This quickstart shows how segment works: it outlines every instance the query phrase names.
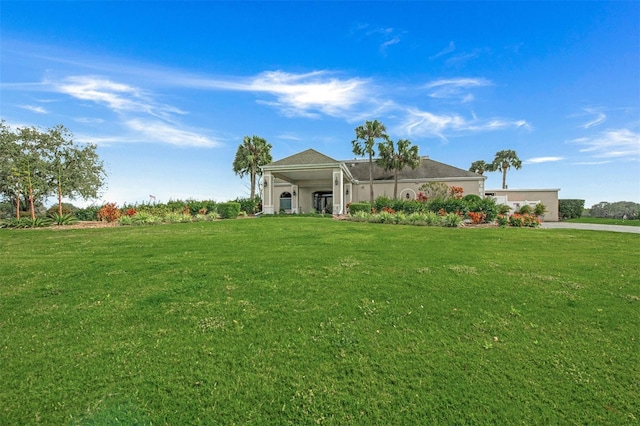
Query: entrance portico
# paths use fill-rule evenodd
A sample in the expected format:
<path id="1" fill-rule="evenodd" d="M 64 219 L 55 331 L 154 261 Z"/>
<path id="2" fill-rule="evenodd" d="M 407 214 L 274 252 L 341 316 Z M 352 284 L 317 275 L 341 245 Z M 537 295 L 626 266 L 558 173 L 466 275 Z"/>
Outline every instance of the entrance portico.
<path id="1" fill-rule="evenodd" d="M 353 179 L 345 165 L 312 149 L 311 149 L 279 161 L 263 166 L 264 197 L 263 210 L 264 214 L 272 214 L 283 210 L 288 213 L 307 213 L 313 210 L 320 212 L 339 214 L 346 214 L 347 194 L 346 184 L 350 185 Z M 290 193 L 290 209 L 288 201 L 281 202 L 283 195 L 287 196 Z"/>

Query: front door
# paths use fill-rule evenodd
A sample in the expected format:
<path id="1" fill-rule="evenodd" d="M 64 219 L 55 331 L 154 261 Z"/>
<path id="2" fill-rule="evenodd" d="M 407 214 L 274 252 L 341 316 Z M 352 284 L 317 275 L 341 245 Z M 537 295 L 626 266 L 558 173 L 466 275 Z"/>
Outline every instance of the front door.
<path id="1" fill-rule="evenodd" d="M 318 191 L 313 193 L 313 207 L 317 213 L 327 213 L 331 214 L 333 206 L 333 193 L 330 191 Z"/>

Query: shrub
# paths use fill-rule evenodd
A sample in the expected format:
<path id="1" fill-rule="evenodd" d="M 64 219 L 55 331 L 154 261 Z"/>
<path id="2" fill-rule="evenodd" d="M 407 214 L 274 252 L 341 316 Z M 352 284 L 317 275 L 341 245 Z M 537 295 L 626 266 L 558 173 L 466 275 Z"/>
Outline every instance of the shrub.
<path id="1" fill-rule="evenodd" d="M 101 221 L 113 222 L 118 219 L 121 215 L 121 211 L 117 208 L 116 203 L 108 203 L 101 207 L 97 214 L 97 219 Z"/>
<path id="2" fill-rule="evenodd" d="M 259 207 L 261 204 L 261 200 L 258 196 L 254 198 L 238 198 L 234 201 L 240 204 L 240 211 L 245 212 L 249 215 L 252 215 L 258 212 Z"/>
<path id="3" fill-rule="evenodd" d="M 536 227 L 540 225 L 540 220 L 536 216 L 528 214 L 519 214 L 517 213 L 509 216 L 509 225 L 515 227 Z"/>
<path id="4" fill-rule="evenodd" d="M 63 215 L 70 214 L 74 213 L 77 209 L 76 207 L 69 203 L 62 203 L 62 213 Z M 57 204 L 47 209 L 46 214 L 48 215 L 46 216 L 51 216 L 55 213 L 59 213 L 59 208 Z"/>
<path id="5" fill-rule="evenodd" d="M 424 198 L 425 200 L 442 199 L 448 198 L 450 194 L 449 186 L 443 182 L 428 182 L 419 187 L 420 192 L 421 190 L 421 196 L 418 198 Z"/>
<path id="6" fill-rule="evenodd" d="M 218 213 L 222 219 L 233 219 L 237 218 L 240 212 L 240 203 L 234 202 L 229 202 L 225 203 L 222 203 L 217 206 Z"/>
<path id="7" fill-rule="evenodd" d="M 143 225 L 156 223 L 161 221 L 158 217 L 146 211 L 140 211 L 135 214 L 137 215 L 132 216 L 132 224 L 139 225 Z"/>
<path id="8" fill-rule="evenodd" d="M 441 216 L 434 212 L 430 211 L 429 211 L 425 213 L 425 220 L 427 225 L 432 226 L 438 226 L 442 225 L 442 220 L 443 222 L 442 216 Z"/>
<path id="9" fill-rule="evenodd" d="M 561 220 L 568 219 L 576 218 L 580 218 L 582 214 L 584 208 L 584 204 L 585 200 L 573 199 L 560 199 L 558 208 L 559 212 L 559 216 Z"/>
<path id="10" fill-rule="evenodd" d="M 84 209 L 80 209 L 74 212 L 76 218 L 81 221 L 94 221 L 98 220 L 98 213 L 101 207 L 93 205 L 85 208 Z"/>
<path id="11" fill-rule="evenodd" d="M 479 203 L 483 200 L 482 199 L 479 195 L 473 194 L 469 194 L 465 196 L 462 199 L 470 205 Z"/>
<path id="12" fill-rule="evenodd" d="M 506 204 L 499 204 L 501 205 L 497 205 L 497 214 L 500 215 L 508 215 L 511 210 L 511 208 Z"/>
<path id="13" fill-rule="evenodd" d="M 474 201 L 467 201 L 465 196 L 465 201 L 468 205 L 468 210 L 471 212 L 483 213 L 485 216 L 484 221 L 488 222 L 492 222 L 495 218 L 498 213 L 498 207 L 495 201 L 492 197 L 487 197 L 483 198 L 477 197 L 478 198 L 469 197 Z"/>
<path id="14" fill-rule="evenodd" d="M 547 207 L 542 203 L 537 203 L 534 209 L 533 213 L 537 216 L 543 216 L 547 211 Z"/>
<path id="15" fill-rule="evenodd" d="M 484 223 L 486 218 L 486 214 L 481 212 L 468 212 L 468 215 L 471 220 L 473 224 L 479 224 Z"/>
<path id="16" fill-rule="evenodd" d="M 396 223 L 396 217 L 395 212 L 391 211 L 388 211 L 391 209 L 386 208 L 388 209 L 382 211 L 377 215 L 380 223 Z"/>
<path id="17" fill-rule="evenodd" d="M 447 227 L 458 227 L 462 221 L 462 219 L 458 214 L 454 213 L 448 213 L 444 216 L 443 225 Z"/>
<path id="18" fill-rule="evenodd" d="M 525 204 L 521 206 L 518 212 L 519 214 L 523 215 L 532 213 L 532 209 L 530 205 L 526 204 Z"/>
<path id="19" fill-rule="evenodd" d="M 50 217 L 53 222 L 54 223 L 58 225 L 70 225 L 76 222 L 77 222 L 77 218 L 71 213 L 69 213 L 61 215 L 57 212 L 54 213 L 50 215 Z"/>
<path id="20" fill-rule="evenodd" d="M 509 218 L 507 215 L 499 214 L 496 219 L 499 226 L 504 227 L 506 227 L 509 223 Z"/>
<path id="21" fill-rule="evenodd" d="M 370 204 L 365 202 L 361 202 L 363 203 L 351 203 L 349 207 L 350 215 L 354 215 L 359 212 L 371 213 L 372 209 Z"/>
<path id="22" fill-rule="evenodd" d="M 371 215 L 371 214 L 365 211 L 361 210 L 358 211 L 354 212 L 353 213 L 352 211 L 350 215 L 352 220 L 356 222 L 364 222 L 368 221 L 368 220 Z"/>
<path id="23" fill-rule="evenodd" d="M 132 225 L 134 220 L 132 216 L 128 215 L 125 214 L 118 219 L 119 224 L 122 225 Z"/>
<path id="24" fill-rule="evenodd" d="M 462 199 L 452 198 L 443 199 L 439 198 L 431 201 L 427 203 L 427 207 L 429 211 L 438 212 L 442 211 L 445 213 L 453 213 L 464 216 L 468 212 L 468 208 L 467 204 Z"/>

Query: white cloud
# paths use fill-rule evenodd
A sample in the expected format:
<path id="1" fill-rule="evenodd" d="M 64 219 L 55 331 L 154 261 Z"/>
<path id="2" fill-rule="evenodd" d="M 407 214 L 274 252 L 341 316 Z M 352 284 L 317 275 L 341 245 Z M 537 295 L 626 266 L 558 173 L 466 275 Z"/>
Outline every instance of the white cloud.
<path id="1" fill-rule="evenodd" d="M 176 108 L 155 102 L 151 97 L 141 89 L 126 84 L 115 82 L 99 76 L 70 76 L 59 82 L 50 82 L 58 91 L 78 99 L 90 101 L 101 104 L 118 113 L 129 112 L 146 113 L 156 117 L 167 119 L 173 114 L 184 114 L 184 112 Z"/>
<path id="2" fill-rule="evenodd" d="M 481 120 L 474 116 L 472 119 L 466 119 L 458 114 L 435 114 L 427 111 L 423 111 L 416 109 L 408 109 L 406 119 L 402 126 L 405 133 L 414 136 L 436 136 L 447 141 L 447 136 L 458 133 L 492 131 L 510 128 L 530 128 L 529 124 L 523 120 L 510 120 L 495 118 L 487 120 Z"/>
<path id="3" fill-rule="evenodd" d="M 596 109 L 590 108 L 585 108 L 584 110 L 587 114 L 596 116 L 589 121 L 581 126 L 582 128 L 587 129 L 598 125 L 603 123 L 607 119 L 607 115 L 600 111 Z"/>
<path id="4" fill-rule="evenodd" d="M 436 54 L 434 55 L 429 57 L 430 60 L 432 60 L 452 52 L 455 50 L 455 45 L 453 41 L 450 41 L 449 45 Z"/>
<path id="5" fill-rule="evenodd" d="M 140 141 L 166 143 L 179 146 L 206 147 L 215 147 L 222 144 L 218 141 L 193 131 L 181 129 L 158 120 L 152 121 L 137 119 L 133 119 L 125 122 L 126 126 L 137 133 L 138 137 L 145 138 Z"/>
<path id="6" fill-rule="evenodd" d="M 48 114 L 49 112 L 44 108 L 39 106 L 25 105 L 20 105 L 19 107 L 23 109 L 25 109 L 35 113 L 44 114 Z"/>
<path id="7" fill-rule="evenodd" d="M 526 160 L 525 163 L 530 164 L 537 164 L 550 162 L 554 162 L 561 161 L 565 158 L 561 157 L 558 157 L 549 156 L 545 157 L 537 157 Z"/>
<path id="8" fill-rule="evenodd" d="M 475 97 L 470 93 L 469 93 L 467 89 L 494 85 L 491 81 L 483 78 L 457 78 L 455 79 L 444 79 L 438 80 L 428 83 L 423 86 L 427 89 L 432 89 L 429 94 L 430 98 L 445 99 L 459 99 L 463 104 L 472 101 Z"/>
<path id="9" fill-rule="evenodd" d="M 627 129 L 613 129 L 602 132 L 596 136 L 579 138 L 571 140 L 568 142 L 584 146 L 579 151 L 585 153 L 591 153 L 594 157 L 601 158 L 609 158 L 622 157 L 640 159 L 640 134 Z"/>

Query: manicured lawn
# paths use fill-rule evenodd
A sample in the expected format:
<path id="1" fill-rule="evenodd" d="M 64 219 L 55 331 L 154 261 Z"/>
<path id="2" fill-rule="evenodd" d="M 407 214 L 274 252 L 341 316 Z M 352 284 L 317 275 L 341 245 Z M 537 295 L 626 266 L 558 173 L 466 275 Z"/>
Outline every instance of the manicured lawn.
<path id="1" fill-rule="evenodd" d="M 276 218 L 82 230 L 0 230 L 0 424 L 208 424 L 626 424 L 640 421 L 640 241 L 639 235 L 571 230 L 495 228 L 456 229 L 368 224 L 309 218 Z"/>
<path id="2" fill-rule="evenodd" d="M 615 225 L 636 226 L 640 226 L 640 220 L 633 220 L 611 219 L 604 218 L 586 217 L 577 218 L 566 220 L 566 222 L 577 223 L 589 223 L 598 224 Z"/>

